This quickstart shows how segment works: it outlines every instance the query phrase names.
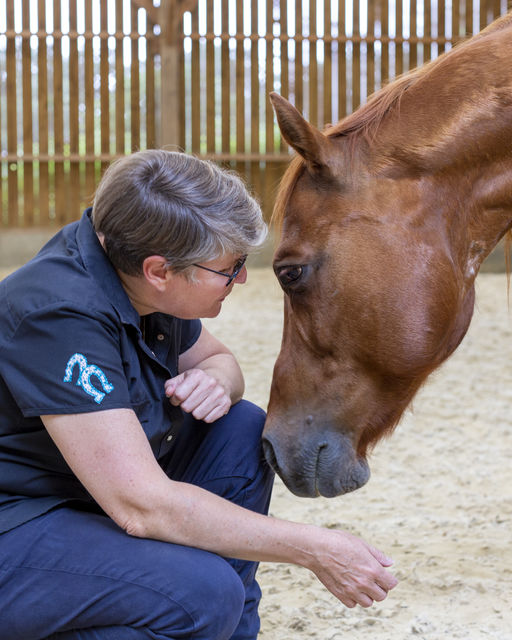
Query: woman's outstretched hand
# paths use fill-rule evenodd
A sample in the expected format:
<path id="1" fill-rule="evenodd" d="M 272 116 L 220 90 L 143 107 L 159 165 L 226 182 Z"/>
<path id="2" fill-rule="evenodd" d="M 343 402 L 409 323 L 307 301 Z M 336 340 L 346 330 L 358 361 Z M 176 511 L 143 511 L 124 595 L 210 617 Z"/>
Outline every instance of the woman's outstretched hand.
<path id="1" fill-rule="evenodd" d="M 389 591 L 397 585 L 397 579 L 385 568 L 391 566 L 393 561 L 384 554 L 364 541 L 346 532 L 328 529 L 317 529 L 318 543 L 317 550 L 307 565 L 330 592 L 338 598 L 342 603 L 351 608 L 358 604 L 363 607 L 369 607 L 376 601 L 381 601 L 385 599 Z"/>

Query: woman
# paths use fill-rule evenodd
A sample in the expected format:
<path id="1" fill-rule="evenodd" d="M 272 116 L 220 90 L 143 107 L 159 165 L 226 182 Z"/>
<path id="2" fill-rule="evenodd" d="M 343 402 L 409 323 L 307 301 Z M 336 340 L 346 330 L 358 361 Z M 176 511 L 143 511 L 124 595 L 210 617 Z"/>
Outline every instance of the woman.
<path id="1" fill-rule="evenodd" d="M 384 599 L 397 580 L 383 568 L 391 563 L 383 554 L 345 533 L 267 517 L 273 476 L 259 450 L 265 412 L 242 399 L 244 385 L 242 374 L 233 354 L 201 325 L 199 318 L 216 316 L 236 283 L 246 282 L 245 256 L 265 238 L 266 228 L 259 208 L 238 178 L 209 163 L 178 153 L 151 150 L 134 154 L 114 162 L 101 180 L 92 209 L 57 234 L 34 259 L 0 284 L 0 626 L 3 640 L 149 638 L 256 639 L 260 593 L 255 577 L 257 561 L 292 562 L 309 568 L 348 607 Z"/>

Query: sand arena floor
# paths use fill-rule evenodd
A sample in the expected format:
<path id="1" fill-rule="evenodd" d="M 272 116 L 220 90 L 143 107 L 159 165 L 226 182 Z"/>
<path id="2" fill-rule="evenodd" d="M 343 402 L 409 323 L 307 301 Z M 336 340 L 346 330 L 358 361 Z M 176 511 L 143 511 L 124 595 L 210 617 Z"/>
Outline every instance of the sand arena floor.
<path id="1" fill-rule="evenodd" d="M 272 516 L 350 530 L 393 556 L 400 583 L 384 602 L 367 609 L 345 609 L 307 570 L 286 565 L 261 564 L 259 575 L 263 593 L 261 640 L 450 640 L 454 638 L 512 640 L 512 361 L 512 301 L 509 309 L 505 274 L 480 274 L 477 281 L 477 308 L 469 331 L 460 348 L 426 384 L 391 438 L 378 445 L 371 459 L 372 477 L 366 486 L 353 494 L 333 499 L 305 499 L 294 497 L 278 480 L 271 505 Z M 282 322 L 282 297 L 270 269 L 251 269 L 247 285 L 237 287 L 217 319 L 207 321 L 208 327 L 231 347 L 240 360 L 246 376 L 248 398 L 266 407 L 273 364 L 279 350 Z"/>

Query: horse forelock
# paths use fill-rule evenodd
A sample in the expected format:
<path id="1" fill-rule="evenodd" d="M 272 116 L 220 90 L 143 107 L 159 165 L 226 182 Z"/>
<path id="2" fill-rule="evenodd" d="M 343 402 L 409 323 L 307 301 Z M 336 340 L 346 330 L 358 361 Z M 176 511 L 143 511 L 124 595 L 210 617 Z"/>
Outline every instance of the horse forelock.
<path id="1" fill-rule="evenodd" d="M 271 220 L 271 225 L 275 227 L 279 233 L 281 232 L 287 206 L 294 188 L 298 179 L 305 167 L 305 161 L 299 156 L 295 156 L 286 170 L 280 183 L 276 197 Z"/>

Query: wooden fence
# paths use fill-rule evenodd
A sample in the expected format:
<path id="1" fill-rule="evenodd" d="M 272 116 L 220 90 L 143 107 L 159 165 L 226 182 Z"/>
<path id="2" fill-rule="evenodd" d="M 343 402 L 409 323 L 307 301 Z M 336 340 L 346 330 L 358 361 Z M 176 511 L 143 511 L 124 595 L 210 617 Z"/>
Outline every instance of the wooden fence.
<path id="1" fill-rule="evenodd" d="M 277 183 L 290 155 L 281 140 L 267 95 L 274 90 L 286 96 L 317 126 L 336 121 L 354 109 L 387 80 L 438 55 L 462 37 L 473 34 L 508 9 L 506 0 L 339 0 L 57 0 L 0 0 L 0 227 L 60 226 L 76 218 L 90 201 L 103 168 L 115 157 L 138 149 L 159 146 L 177 148 L 215 160 L 242 173 L 269 216 Z"/>
<path id="2" fill-rule="evenodd" d="M 81 209 L 90 201 L 102 169 L 115 157 L 137 149 L 156 145 L 157 99 L 155 75 L 158 71 L 157 33 L 146 12 L 135 3 L 122 0 L 93 1 L 89 0 L 3 0 L 0 5 L 4 22 L 0 37 L 0 103 L 1 223 L 5 226 L 61 225 L 79 217 Z"/>

